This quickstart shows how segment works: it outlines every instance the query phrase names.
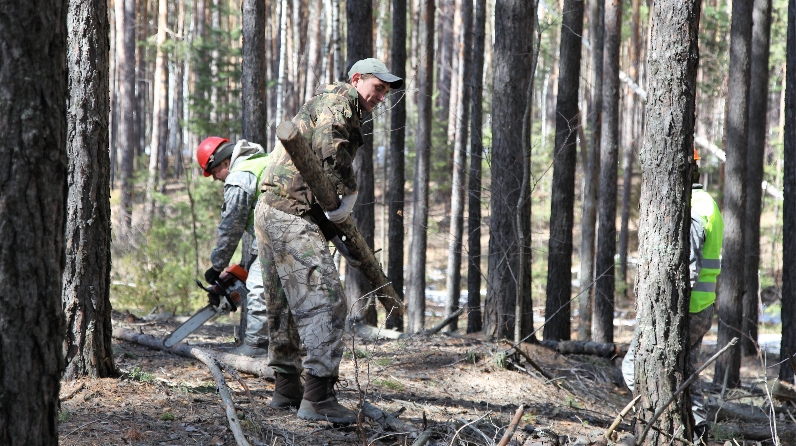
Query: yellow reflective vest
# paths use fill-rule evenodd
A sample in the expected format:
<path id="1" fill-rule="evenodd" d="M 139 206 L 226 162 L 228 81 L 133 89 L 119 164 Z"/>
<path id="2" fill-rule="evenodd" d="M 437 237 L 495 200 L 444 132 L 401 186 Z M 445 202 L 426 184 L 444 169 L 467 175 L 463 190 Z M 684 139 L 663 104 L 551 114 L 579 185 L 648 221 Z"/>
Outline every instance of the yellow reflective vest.
<path id="1" fill-rule="evenodd" d="M 257 176 L 257 183 L 258 187 L 255 187 L 255 196 L 254 203 L 256 204 L 261 193 L 259 186 L 264 172 L 269 164 L 269 153 L 257 153 L 244 160 L 235 163 L 229 172 L 245 171 Z M 253 227 L 254 221 L 254 207 L 250 211 L 247 224 L 247 228 Z"/>
<path id="2" fill-rule="evenodd" d="M 702 250 L 702 262 L 697 282 L 692 287 L 689 312 L 694 313 L 700 312 L 714 303 L 716 299 L 716 282 L 721 270 L 721 252 L 723 237 L 724 223 L 718 207 L 715 201 L 708 193 L 701 189 L 692 190 L 691 205 L 692 218 L 697 218 L 703 225 L 705 232 L 705 238 Z"/>

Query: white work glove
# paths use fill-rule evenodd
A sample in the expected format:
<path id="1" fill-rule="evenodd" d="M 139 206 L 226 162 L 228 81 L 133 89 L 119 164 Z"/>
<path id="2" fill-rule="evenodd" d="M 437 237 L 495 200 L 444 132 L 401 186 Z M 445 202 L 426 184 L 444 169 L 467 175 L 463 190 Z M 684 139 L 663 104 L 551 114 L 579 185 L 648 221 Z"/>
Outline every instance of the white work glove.
<path id="1" fill-rule="evenodd" d="M 341 197 L 341 202 L 340 206 L 336 209 L 332 211 L 324 211 L 327 218 L 334 223 L 340 223 L 344 221 L 350 214 L 356 201 L 358 194 L 354 194 Z"/>

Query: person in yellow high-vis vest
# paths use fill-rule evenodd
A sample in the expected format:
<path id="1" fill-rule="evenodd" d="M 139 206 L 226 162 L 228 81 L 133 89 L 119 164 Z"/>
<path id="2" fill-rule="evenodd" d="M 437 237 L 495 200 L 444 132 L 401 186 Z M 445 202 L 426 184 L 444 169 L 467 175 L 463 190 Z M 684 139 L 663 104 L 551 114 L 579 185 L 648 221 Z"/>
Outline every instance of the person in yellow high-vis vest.
<path id="1" fill-rule="evenodd" d="M 224 182 L 224 199 L 216 246 L 212 252 L 210 258 L 212 265 L 204 274 L 208 283 L 213 283 L 229 264 L 245 231 L 254 237 L 254 209 L 260 194 L 259 183 L 262 175 L 269 163 L 269 156 L 260 145 L 242 139 L 233 144 L 226 138 L 212 136 L 203 140 L 199 145 L 196 152 L 198 162 L 205 176 Z M 263 282 L 260 263 L 257 259 L 257 245 L 255 239 L 250 254 L 255 258 L 249 269 L 246 286 L 249 290 L 247 306 L 246 333 L 242 333 L 244 343 L 230 352 L 236 354 L 255 357 L 267 357 L 269 339 Z"/>
<path id="2" fill-rule="evenodd" d="M 696 163 L 700 158 L 695 148 L 692 181 L 690 240 L 690 273 L 691 293 L 689 305 L 689 341 L 690 347 L 689 368 L 691 374 L 696 370 L 703 338 L 711 326 L 715 310 L 716 292 L 716 282 L 721 270 L 721 253 L 724 225 L 720 211 L 715 201 L 699 182 L 699 171 Z M 639 328 L 637 324 L 629 349 L 622 362 L 622 374 L 628 387 L 633 390 L 635 382 L 634 355 L 638 339 Z M 704 419 L 695 412 L 696 426 L 705 426 Z"/>

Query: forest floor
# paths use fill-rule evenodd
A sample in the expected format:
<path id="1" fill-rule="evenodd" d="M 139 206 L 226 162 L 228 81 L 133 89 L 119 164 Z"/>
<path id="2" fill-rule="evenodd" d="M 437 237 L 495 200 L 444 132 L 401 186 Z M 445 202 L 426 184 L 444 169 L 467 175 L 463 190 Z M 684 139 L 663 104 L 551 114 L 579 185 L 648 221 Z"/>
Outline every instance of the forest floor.
<path id="1" fill-rule="evenodd" d="M 619 367 L 622 358 L 571 355 L 565 356 L 538 345 L 527 345 L 526 351 L 543 370 L 558 378 L 546 380 L 520 356 L 508 355 L 502 365 L 500 359 L 507 345 L 476 336 L 443 333 L 431 336 L 394 340 L 367 341 L 346 337 L 347 351 L 343 360 L 337 394 L 341 402 L 351 408 L 359 407 L 361 397 L 389 414 L 403 410 L 399 418 L 419 430 L 430 429 L 436 433 L 428 445 L 456 444 L 493 445 L 500 440 L 521 404 L 525 412 L 509 445 L 586 445 L 604 431 L 631 399 L 631 393 L 623 384 Z M 236 445 L 209 369 L 200 361 L 114 339 L 114 355 L 121 377 L 62 382 L 59 437 L 61 445 Z M 252 375 L 241 374 L 249 393 L 233 377 L 226 376 L 243 429 L 251 445 L 409 445 L 414 440 L 382 428 L 379 424 L 365 418 L 361 424 L 346 427 L 297 419 L 296 411 L 269 408 L 274 383 Z M 235 327 L 230 323 L 209 323 L 185 340 L 189 343 L 212 348 L 233 345 Z M 114 328 L 127 328 L 162 338 L 179 324 L 174 318 L 137 319 L 115 314 Z M 754 360 L 744 360 L 742 372 L 745 387 L 760 384 L 765 369 Z M 632 327 L 617 325 L 617 340 L 628 342 Z M 629 415 L 617 430 L 624 433 L 631 430 Z M 704 359 L 715 351 L 715 346 L 702 348 Z M 726 444 L 725 439 L 710 441 L 711 445 Z M 703 386 L 713 377 L 705 375 Z"/>

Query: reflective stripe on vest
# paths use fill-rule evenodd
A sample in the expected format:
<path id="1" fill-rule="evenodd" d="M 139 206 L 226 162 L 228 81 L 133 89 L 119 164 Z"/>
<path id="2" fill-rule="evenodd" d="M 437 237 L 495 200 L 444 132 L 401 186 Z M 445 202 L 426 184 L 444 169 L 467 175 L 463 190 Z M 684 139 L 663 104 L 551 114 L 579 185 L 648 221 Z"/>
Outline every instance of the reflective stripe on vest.
<path id="1" fill-rule="evenodd" d="M 263 174 L 269 164 L 269 154 L 265 153 L 258 153 L 243 160 L 237 161 L 229 171 L 243 171 L 248 172 L 256 176 L 257 180 L 257 187 L 255 187 L 255 198 L 253 206 L 250 211 L 247 223 L 247 228 L 251 228 L 254 223 L 254 205 L 255 207 L 261 192 L 259 186 Z"/>
<path id="2" fill-rule="evenodd" d="M 716 299 L 716 280 L 721 271 L 721 252 L 724 224 L 717 205 L 711 196 L 703 190 L 695 188 L 692 192 L 691 206 L 692 214 L 700 218 L 705 230 L 705 240 L 702 252 L 702 267 L 697 281 L 692 288 L 689 312 L 694 313 L 700 312 L 714 303 Z"/>

